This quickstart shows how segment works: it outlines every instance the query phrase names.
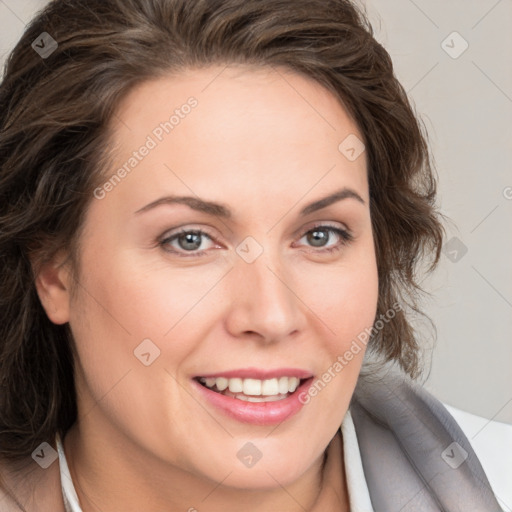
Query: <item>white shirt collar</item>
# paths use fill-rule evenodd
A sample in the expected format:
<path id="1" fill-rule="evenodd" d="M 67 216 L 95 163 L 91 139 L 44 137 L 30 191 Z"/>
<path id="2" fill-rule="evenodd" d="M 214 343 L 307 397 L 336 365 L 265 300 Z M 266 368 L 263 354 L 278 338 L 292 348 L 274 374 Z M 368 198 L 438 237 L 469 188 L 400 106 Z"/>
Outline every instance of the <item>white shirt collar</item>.
<path id="1" fill-rule="evenodd" d="M 358 442 L 352 417 L 349 409 L 346 414 L 341 425 L 344 455 L 345 472 L 349 496 L 350 510 L 354 512 L 374 512 L 371 501 L 368 486 L 364 474 Z"/>
<path id="2" fill-rule="evenodd" d="M 66 512 L 82 512 L 76 492 L 74 487 L 61 440 L 59 433 L 56 436 L 56 444 L 59 458 L 61 486 L 64 504 Z"/>
<path id="3" fill-rule="evenodd" d="M 347 482 L 349 496 L 350 510 L 356 512 L 374 512 L 371 502 L 369 492 L 365 478 L 356 434 L 350 411 L 348 410 L 341 425 L 343 443 L 345 471 Z M 56 441 L 60 467 L 61 485 L 66 512 L 82 512 L 79 502 L 72 480 L 60 437 L 57 433 Z"/>

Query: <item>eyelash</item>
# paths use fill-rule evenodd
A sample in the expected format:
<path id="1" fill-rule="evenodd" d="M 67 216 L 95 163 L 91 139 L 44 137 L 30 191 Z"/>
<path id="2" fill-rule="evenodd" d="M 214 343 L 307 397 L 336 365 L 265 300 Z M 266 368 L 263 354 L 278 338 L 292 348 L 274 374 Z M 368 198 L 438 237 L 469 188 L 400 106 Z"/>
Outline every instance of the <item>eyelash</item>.
<path id="1" fill-rule="evenodd" d="M 316 231 L 328 231 L 336 233 L 340 238 L 340 242 L 333 247 L 317 250 L 312 252 L 323 253 L 334 253 L 340 251 L 345 246 L 353 241 L 353 235 L 347 231 L 335 226 L 324 224 L 319 224 L 304 232 L 300 238 L 302 238 L 309 233 Z M 168 248 L 168 244 L 184 234 L 192 233 L 198 235 L 204 235 L 211 240 L 214 241 L 213 237 L 203 230 L 197 229 L 183 229 L 178 232 L 166 237 L 159 242 L 159 245 L 166 251 L 177 255 L 180 257 L 194 257 L 203 256 L 208 250 L 204 250 L 195 252 L 193 251 L 184 252 Z"/>

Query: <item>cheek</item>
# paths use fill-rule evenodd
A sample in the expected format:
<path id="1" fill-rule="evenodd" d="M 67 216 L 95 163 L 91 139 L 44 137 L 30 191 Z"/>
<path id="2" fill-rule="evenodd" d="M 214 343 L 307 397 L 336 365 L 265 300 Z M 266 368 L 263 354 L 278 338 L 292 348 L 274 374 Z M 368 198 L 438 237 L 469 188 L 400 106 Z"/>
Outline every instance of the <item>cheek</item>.
<path id="1" fill-rule="evenodd" d="M 176 367 L 196 348 L 198 341 L 204 339 L 212 318 L 218 317 L 218 293 L 223 293 L 214 287 L 226 270 L 214 266 L 178 268 L 160 260 L 149 263 L 139 256 L 128 252 L 110 257 L 97 258 L 95 254 L 84 255 L 80 280 L 81 284 L 77 301 L 72 306 L 70 324 L 77 342 L 81 363 L 88 372 L 99 381 L 106 381 L 106 386 L 130 369 L 140 370 L 141 364 L 136 355 L 139 347 L 148 345 L 153 353 L 164 356 L 155 360 L 157 366 Z M 148 338 L 155 345 L 147 344 Z M 105 379 L 100 375 L 107 373 Z"/>
<path id="2" fill-rule="evenodd" d="M 348 406 L 359 375 L 377 310 L 378 294 L 378 271 L 372 242 L 361 247 L 345 260 L 344 264 L 326 271 L 319 271 L 316 277 L 321 284 L 316 294 L 310 294 L 311 309 L 318 312 L 325 330 L 317 335 L 323 340 L 326 357 L 322 372 L 310 390 L 311 395 L 304 397 L 305 402 L 311 401 L 328 413 L 330 424 L 335 425 L 340 422 Z M 314 291 L 314 282 L 310 281 L 308 288 Z"/>
<path id="3" fill-rule="evenodd" d="M 372 251 L 364 252 L 357 258 L 347 260 L 344 264 L 328 270 L 321 269 L 316 273 L 310 273 L 304 285 L 303 292 L 309 307 L 319 316 L 312 325 L 316 325 L 317 331 L 314 336 L 319 340 L 317 354 L 323 356 L 321 370 L 307 393 L 302 396 L 301 401 L 324 418 L 326 427 L 317 428 L 336 428 L 340 424 L 347 409 L 358 379 L 377 308 L 378 294 L 378 276 L 376 262 Z"/>
<path id="4" fill-rule="evenodd" d="M 313 272 L 304 273 L 307 277 L 304 286 L 304 295 L 307 299 L 307 305 L 320 316 L 326 329 L 325 335 L 331 342 L 331 350 L 342 351 L 359 334 L 372 325 L 376 315 L 378 296 L 378 273 L 373 244 L 369 242 L 361 245 L 339 264 L 328 267 L 319 267 Z"/>
<path id="5" fill-rule="evenodd" d="M 157 268 L 145 272 L 140 260 L 136 261 L 128 257 L 116 256 L 114 266 L 91 258 L 84 267 L 81 299 L 74 307 L 81 317 L 88 316 L 91 329 L 108 332 L 109 337 L 129 337 L 134 340 L 139 338 L 154 337 L 161 338 L 183 316 L 200 297 L 202 286 L 189 274 L 181 272 L 169 272 L 169 269 Z"/>

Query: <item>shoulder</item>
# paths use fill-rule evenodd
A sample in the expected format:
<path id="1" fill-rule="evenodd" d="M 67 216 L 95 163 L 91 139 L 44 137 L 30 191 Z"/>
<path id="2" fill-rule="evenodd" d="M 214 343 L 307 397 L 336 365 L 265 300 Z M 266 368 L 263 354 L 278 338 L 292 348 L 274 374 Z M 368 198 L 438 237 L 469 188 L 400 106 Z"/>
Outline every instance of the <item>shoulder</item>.
<path id="1" fill-rule="evenodd" d="M 445 500 L 450 510 L 499 510 L 498 498 L 476 453 L 462 427 L 442 403 L 419 384 L 400 372 L 384 367 L 374 374 L 366 373 L 358 381 L 351 404 L 352 414 L 360 449 L 363 466 L 370 491 L 389 509 L 417 510 Z M 425 487 L 425 475 L 433 475 L 428 481 L 428 492 L 421 492 Z M 449 500 L 457 496 L 457 507 L 449 506 Z M 463 465 L 461 471 L 451 471 Z"/>
<path id="2" fill-rule="evenodd" d="M 5 512 L 66 512 L 63 504 L 60 484 L 60 470 L 58 460 L 54 461 L 47 469 L 42 468 L 30 458 L 16 464 L 12 462 L 0 459 L 0 511 Z"/>
<path id="3" fill-rule="evenodd" d="M 512 453 L 512 425 L 488 419 L 443 403 L 445 407 L 458 424 L 468 439 L 476 454 L 488 478 L 494 492 L 502 501 L 510 506 L 512 502 L 512 488 L 509 481 L 512 470 L 512 458 L 502 455 Z"/>

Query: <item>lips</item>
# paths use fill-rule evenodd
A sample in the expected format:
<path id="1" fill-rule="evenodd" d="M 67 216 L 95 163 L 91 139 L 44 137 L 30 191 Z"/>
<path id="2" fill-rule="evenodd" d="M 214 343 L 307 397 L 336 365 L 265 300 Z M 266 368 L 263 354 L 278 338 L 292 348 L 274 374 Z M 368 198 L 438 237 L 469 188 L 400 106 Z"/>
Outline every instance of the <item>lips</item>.
<path id="1" fill-rule="evenodd" d="M 302 410 L 304 404 L 299 398 L 303 393 L 307 393 L 313 381 L 313 377 L 300 380 L 300 385 L 294 392 L 283 395 L 275 395 L 275 400 L 270 397 L 261 396 L 247 401 L 239 399 L 241 396 L 228 396 L 217 391 L 210 389 L 200 382 L 198 378 L 192 379 L 193 387 L 207 406 L 212 407 L 212 414 L 220 413 L 240 422 L 256 425 L 275 425 L 291 419 Z M 215 376 L 227 374 L 222 374 L 210 374 Z M 234 376 L 234 380 L 241 380 Z M 270 372 L 262 372 L 268 375 Z"/>

